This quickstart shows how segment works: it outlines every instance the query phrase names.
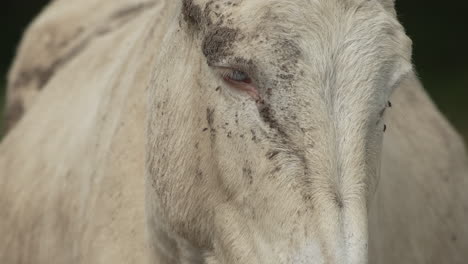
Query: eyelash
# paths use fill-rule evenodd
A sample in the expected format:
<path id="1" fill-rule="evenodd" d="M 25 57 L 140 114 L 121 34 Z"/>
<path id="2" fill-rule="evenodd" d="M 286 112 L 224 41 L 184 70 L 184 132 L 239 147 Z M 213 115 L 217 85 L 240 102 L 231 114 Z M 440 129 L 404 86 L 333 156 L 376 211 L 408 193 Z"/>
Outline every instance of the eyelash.
<path id="1" fill-rule="evenodd" d="M 221 77 L 225 80 L 229 82 L 240 83 L 246 83 L 248 84 L 252 82 L 252 81 L 248 74 L 240 70 L 233 69 L 227 68 L 222 68 L 218 71 L 220 71 Z M 239 77 L 235 75 L 241 75 L 240 77 L 243 77 L 244 75 L 245 79 L 241 80 L 237 80 Z"/>

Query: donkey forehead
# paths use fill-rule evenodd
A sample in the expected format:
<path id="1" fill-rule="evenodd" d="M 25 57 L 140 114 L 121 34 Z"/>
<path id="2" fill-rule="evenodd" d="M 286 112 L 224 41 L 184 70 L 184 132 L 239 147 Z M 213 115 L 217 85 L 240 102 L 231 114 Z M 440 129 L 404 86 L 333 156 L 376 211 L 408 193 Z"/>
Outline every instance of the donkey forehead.
<path id="1" fill-rule="evenodd" d="M 243 43 L 242 50 L 248 58 L 249 52 L 269 50 L 273 51 L 286 46 L 291 52 L 288 57 L 295 60 L 300 54 L 311 60 L 328 59 L 332 56 L 337 57 L 347 57 L 346 53 L 358 53 L 364 50 L 379 54 L 379 56 L 368 56 L 367 59 L 378 63 L 390 58 L 403 57 L 408 58 L 408 49 L 402 49 L 399 43 L 403 30 L 401 26 L 377 1 L 341 0 L 258 0 L 254 1 L 232 0 L 183 0 L 183 17 L 190 26 L 189 30 L 197 31 L 204 41 L 203 50 L 209 61 L 232 55 L 232 45 L 238 43 Z M 275 56 L 264 54 L 263 58 L 272 58 Z M 317 56 L 316 52 L 320 52 L 322 56 Z"/>
<path id="2" fill-rule="evenodd" d="M 183 12 L 185 20 L 195 25 L 197 29 L 202 29 L 206 30 L 214 27 L 225 26 L 234 27 L 243 31 L 253 31 L 258 32 L 266 30 L 271 34 L 286 34 L 303 30 L 322 32 L 332 29 L 337 30 L 343 29 L 347 26 L 365 29 L 372 25 L 373 28 L 385 28 L 388 32 L 389 24 L 382 23 L 388 20 L 392 20 L 391 16 L 386 13 L 383 8 L 377 1 L 360 0 L 250 0 L 183 0 Z"/>

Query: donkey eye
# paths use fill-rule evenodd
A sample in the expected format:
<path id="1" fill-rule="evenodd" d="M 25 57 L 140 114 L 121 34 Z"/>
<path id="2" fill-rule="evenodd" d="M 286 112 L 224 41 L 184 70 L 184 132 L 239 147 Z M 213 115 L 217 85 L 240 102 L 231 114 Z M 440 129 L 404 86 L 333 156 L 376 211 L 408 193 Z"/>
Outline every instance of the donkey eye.
<path id="1" fill-rule="evenodd" d="M 245 91 L 256 100 L 260 100 L 260 97 L 256 87 L 255 87 L 254 83 L 248 73 L 243 71 L 230 68 L 226 68 L 220 67 L 218 70 L 224 80 L 229 86 L 241 91 Z"/>
<path id="2" fill-rule="evenodd" d="M 251 83 L 251 79 L 247 73 L 237 70 L 232 70 L 225 75 L 225 79 L 229 81 L 237 82 L 250 83 Z"/>

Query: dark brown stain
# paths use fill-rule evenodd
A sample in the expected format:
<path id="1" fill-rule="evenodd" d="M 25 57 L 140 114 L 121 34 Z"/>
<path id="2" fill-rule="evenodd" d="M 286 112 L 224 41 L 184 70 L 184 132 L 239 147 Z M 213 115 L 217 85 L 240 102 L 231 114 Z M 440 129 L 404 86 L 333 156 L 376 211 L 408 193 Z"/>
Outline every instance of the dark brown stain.
<path id="1" fill-rule="evenodd" d="M 214 120 L 214 109 L 207 108 L 206 111 L 206 116 L 207 122 L 210 128 L 212 128 Z"/>
<path id="2" fill-rule="evenodd" d="M 265 123 L 269 124 L 271 128 L 274 128 L 278 126 L 277 122 L 276 121 L 273 116 L 272 111 L 269 105 L 264 105 L 264 107 L 260 109 L 260 113 L 262 118 Z"/>
<path id="3" fill-rule="evenodd" d="M 213 12 L 211 7 L 215 1 L 211 0 L 205 4 L 204 12 L 203 13 L 206 20 L 206 24 L 207 26 L 211 26 L 213 23 L 211 19 L 210 14 L 212 12 L 218 17 L 220 16 L 220 13 L 216 12 L 220 9 L 218 8 L 216 8 L 215 12 L 214 10 Z"/>
<path id="4" fill-rule="evenodd" d="M 17 89 L 22 88 L 30 84 L 31 82 L 36 81 L 37 83 L 36 87 L 40 90 L 45 86 L 55 71 L 56 63 L 52 63 L 51 67 L 46 68 L 44 67 L 40 67 L 25 69 L 21 71 L 12 83 L 13 89 Z"/>
<path id="5" fill-rule="evenodd" d="M 20 100 L 16 100 L 6 107 L 4 117 L 5 122 L 3 132 L 7 132 L 11 130 L 21 118 L 23 115 L 25 110 L 23 104 Z"/>
<path id="6" fill-rule="evenodd" d="M 216 130 L 214 127 L 214 111 L 216 110 L 209 108 L 207 108 L 206 113 L 206 117 L 209 129 L 210 129 L 210 138 L 212 143 L 215 141 L 216 137 Z"/>
<path id="7" fill-rule="evenodd" d="M 290 80 L 294 78 L 294 75 L 292 74 L 280 74 L 277 76 L 281 79 L 286 80 Z"/>
<path id="8" fill-rule="evenodd" d="M 259 141 L 257 137 L 256 133 L 252 128 L 251 130 L 252 138 L 251 138 L 253 142 L 258 143 Z"/>
<path id="9" fill-rule="evenodd" d="M 203 178 L 203 172 L 198 168 L 196 173 L 196 177 L 197 181 L 201 181 Z"/>
<path id="10" fill-rule="evenodd" d="M 278 135 L 282 138 L 282 143 L 287 144 L 285 143 L 289 142 L 289 138 L 287 134 L 283 131 L 282 126 L 281 127 L 275 118 L 274 114 L 274 110 L 272 110 L 271 106 L 267 104 L 265 104 L 259 109 L 261 118 L 265 123 L 269 125 L 270 128 L 276 131 Z"/>
<path id="11" fill-rule="evenodd" d="M 280 166 L 277 166 L 273 169 L 272 173 L 273 175 L 281 170 L 281 167 Z"/>
<path id="12" fill-rule="evenodd" d="M 195 27 L 195 28 L 199 29 L 202 22 L 203 16 L 202 10 L 201 10 L 200 6 L 194 4 L 192 0 L 183 0 L 182 13 L 185 21 L 190 25 Z"/>
<path id="13" fill-rule="evenodd" d="M 238 30 L 227 27 L 222 26 L 220 27 L 216 27 L 209 31 L 202 44 L 202 49 L 203 53 L 207 59 L 209 64 L 212 64 L 219 61 L 223 58 L 227 56 L 232 55 L 232 46 L 238 34 Z"/>
<path id="14" fill-rule="evenodd" d="M 344 205 L 343 200 L 339 194 L 335 194 L 334 200 L 336 205 L 341 209 L 345 206 Z"/>
<path id="15" fill-rule="evenodd" d="M 268 151 L 266 155 L 269 160 L 271 160 L 275 158 L 279 153 L 279 151 L 275 150 L 271 150 L 269 151 Z"/>
<path id="16" fill-rule="evenodd" d="M 275 56 L 277 59 L 275 64 L 279 65 L 277 74 L 276 75 L 280 85 L 287 87 L 293 87 L 292 83 L 296 78 L 297 73 L 300 71 L 297 66 L 300 58 L 302 57 L 302 52 L 301 50 L 294 40 L 287 39 L 279 41 L 273 44 Z"/>
<path id="17" fill-rule="evenodd" d="M 73 59 L 85 49 L 89 44 L 89 43 L 97 37 L 111 32 L 113 28 L 109 28 L 107 25 L 114 20 L 119 20 L 132 14 L 136 14 L 149 8 L 155 5 L 154 1 L 146 3 L 140 4 L 135 6 L 127 7 L 118 11 L 110 16 L 104 27 L 99 28 L 89 37 L 83 40 L 76 45 L 63 55 L 54 60 L 47 66 L 38 66 L 24 69 L 19 73 L 17 77 L 12 83 L 12 88 L 15 89 L 29 85 L 33 81 L 37 81 L 37 89 L 42 90 L 46 85 L 60 67 L 61 68 L 67 63 Z"/>
<path id="18" fill-rule="evenodd" d="M 282 67 L 285 68 L 289 68 L 292 64 L 296 64 L 298 63 L 298 59 L 302 56 L 302 52 L 298 45 L 292 40 L 288 39 L 286 39 L 279 42 L 274 45 L 275 49 L 275 53 L 279 55 L 281 60 L 278 61 L 282 63 Z M 288 60 L 285 63 L 284 60 Z"/>
<path id="19" fill-rule="evenodd" d="M 243 170 L 243 175 L 248 181 L 248 182 L 250 185 L 253 184 L 253 174 L 252 169 L 248 167 L 244 167 Z"/>

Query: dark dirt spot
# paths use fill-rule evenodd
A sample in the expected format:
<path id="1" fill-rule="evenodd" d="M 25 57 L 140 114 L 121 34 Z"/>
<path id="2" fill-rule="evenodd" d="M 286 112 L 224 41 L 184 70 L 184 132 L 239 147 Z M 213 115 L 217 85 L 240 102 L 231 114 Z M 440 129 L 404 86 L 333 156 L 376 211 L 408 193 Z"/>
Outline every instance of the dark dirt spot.
<path id="1" fill-rule="evenodd" d="M 290 80 L 294 78 L 294 75 L 292 74 L 279 74 L 278 77 L 284 80 Z"/>
<path id="2" fill-rule="evenodd" d="M 266 155 L 269 160 L 271 160 L 280 153 L 278 152 L 280 151 L 274 150 L 272 150 L 268 152 L 267 153 Z"/>
<path id="3" fill-rule="evenodd" d="M 27 68 L 20 73 L 18 77 L 14 80 L 12 84 L 13 88 L 20 88 L 30 84 L 31 82 L 35 81 L 37 86 L 38 91 L 44 88 L 49 81 L 56 72 L 59 69 L 78 55 L 83 50 L 84 50 L 92 39 L 93 38 L 89 38 L 76 45 L 75 47 L 71 48 L 69 52 L 58 58 L 46 67 L 37 67 Z"/>
<path id="4" fill-rule="evenodd" d="M 247 167 L 244 167 L 243 170 L 243 176 L 248 179 L 249 184 L 252 184 L 253 182 L 253 174 L 251 168 Z"/>
<path id="5" fill-rule="evenodd" d="M 298 71 L 297 66 L 299 59 L 302 55 L 302 52 L 298 45 L 292 40 L 284 40 L 273 44 L 275 49 L 274 49 L 277 59 L 277 64 L 280 65 L 279 68 L 280 71 L 278 72 L 277 76 L 280 80 L 287 81 L 291 81 L 294 79 L 297 72 Z"/>
<path id="6" fill-rule="evenodd" d="M 209 128 L 205 128 L 204 127 L 203 132 L 206 132 L 208 129 Z"/>
<path id="7" fill-rule="evenodd" d="M 209 127 L 212 128 L 214 120 L 214 109 L 207 108 L 206 112 L 206 116 Z"/>
<path id="8" fill-rule="evenodd" d="M 258 139 L 256 134 L 254 130 L 252 129 L 251 128 L 252 140 L 253 141 L 256 143 L 258 143 Z"/>
<path id="9" fill-rule="evenodd" d="M 184 18 L 184 19 L 188 24 L 197 27 L 195 28 L 199 28 L 202 21 L 202 13 L 201 8 L 197 5 L 193 4 L 193 0 L 183 0 L 183 4 L 182 11 Z"/>
<path id="10" fill-rule="evenodd" d="M 210 1 L 208 1 L 205 5 L 204 11 L 203 13 L 206 20 L 207 20 L 206 23 L 209 26 L 211 26 L 213 23 L 210 16 L 211 11 L 211 7 L 214 1 L 212 0 Z"/>
<path id="11" fill-rule="evenodd" d="M 234 60 L 235 63 L 238 64 L 247 65 L 245 66 L 253 67 L 254 65 L 253 60 L 251 59 L 247 59 L 240 57 L 235 57 Z"/>
<path id="12" fill-rule="evenodd" d="M 221 87 L 222 86 L 218 86 L 215 90 L 216 91 L 220 91 Z"/>
<path id="13" fill-rule="evenodd" d="M 198 168 L 196 174 L 196 178 L 199 182 L 200 181 L 203 179 L 203 174 L 201 170 L 199 169 Z"/>
<path id="14" fill-rule="evenodd" d="M 312 196 L 309 194 L 304 194 L 303 197 L 304 200 L 307 201 L 311 201 L 312 200 Z"/>
<path id="15" fill-rule="evenodd" d="M 287 59 L 292 62 L 297 62 L 302 53 L 300 49 L 296 43 L 294 41 L 290 40 L 283 40 L 283 41 L 276 44 L 275 47 L 276 48 L 275 52 L 280 54 L 284 59 Z"/>
<path id="16" fill-rule="evenodd" d="M 209 32 L 205 38 L 202 45 L 203 52 L 207 59 L 209 64 L 217 62 L 221 59 L 227 56 L 232 55 L 232 51 L 231 51 L 233 43 L 238 35 L 238 30 L 227 27 L 216 27 Z"/>
<path id="17" fill-rule="evenodd" d="M 270 124 L 271 127 L 274 127 L 276 124 L 277 126 L 276 122 L 273 117 L 272 112 L 272 111 L 269 105 L 264 105 L 264 106 L 260 111 L 261 116 L 266 123 Z"/>
<path id="18" fill-rule="evenodd" d="M 16 123 L 20 120 L 24 113 L 24 107 L 21 101 L 17 100 L 18 101 L 14 101 L 11 105 L 7 106 L 6 110 L 5 111 L 5 129 L 3 130 L 7 131 L 13 128 Z"/>
<path id="19" fill-rule="evenodd" d="M 280 67 L 281 70 L 287 73 L 289 73 L 289 69 L 288 64 L 282 64 Z"/>
<path id="20" fill-rule="evenodd" d="M 267 96 L 270 97 L 272 96 L 272 91 L 273 89 L 272 88 L 268 88 L 266 92 Z"/>
<path id="21" fill-rule="evenodd" d="M 265 123 L 267 123 L 270 127 L 270 128 L 275 130 L 279 133 L 277 134 L 282 137 L 284 142 L 287 142 L 289 137 L 288 136 L 282 129 L 281 127 L 275 119 L 273 111 L 269 105 L 266 104 L 258 110 L 260 110 L 260 115 Z"/>
<path id="22" fill-rule="evenodd" d="M 207 108 L 206 118 L 207 118 L 208 125 L 210 129 L 210 136 L 211 142 L 214 142 L 216 138 L 216 130 L 213 126 L 214 120 L 214 109 Z"/>
<path id="23" fill-rule="evenodd" d="M 272 172 L 272 174 L 274 174 L 280 171 L 281 169 L 280 165 L 279 167 L 278 165 L 277 168 L 276 166 Z"/>
<path id="24" fill-rule="evenodd" d="M 454 234 L 452 234 L 451 239 L 453 242 L 456 242 L 458 239 L 456 235 Z"/>
<path id="25" fill-rule="evenodd" d="M 19 73 L 17 78 L 13 81 L 12 87 L 17 88 L 19 88 L 27 85 L 32 81 L 37 78 L 39 78 L 35 76 L 39 76 L 42 75 L 43 70 L 39 68 L 35 68 L 37 69 L 31 69 L 25 70 Z"/>
<path id="26" fill-rule="evenodd" d="M 46 66 L 32 67 L 24 69 L 12 83 L 12 88 L 23 87 L 34 81 L 38 90 L 43 89 L 57 71 L 83 51 L 93 39 L 99 36 L 101 36 L 112 31 L 112 28 L 106 27 L 102 28 L 99 28 L 89 37 L 78 43 L 63 55 L 58 57 Z M 109 21 L 118 20 L 122 20 L 123 18 L 127 18 L 146 10 L 155 5 L 154 1 L 149 3 L 144 3 L 132 6 L 126 7 L 116 12 L 109 17 Z M 62 43 L 67 45 L 71 40 L 63 40 Z M 78 35 L 82 33 L 83 28 L 78 29 Z"/>
<path id="27" fill-rule="evenodd" d="M 336 204 L 340 209 L 344 207 L 343 201 L 340 195 L 338 194 L 336 194 L 335 197 L 335 202 Z"/>

